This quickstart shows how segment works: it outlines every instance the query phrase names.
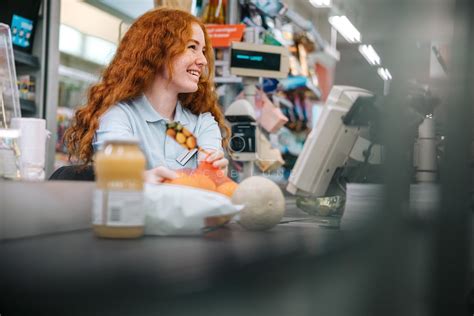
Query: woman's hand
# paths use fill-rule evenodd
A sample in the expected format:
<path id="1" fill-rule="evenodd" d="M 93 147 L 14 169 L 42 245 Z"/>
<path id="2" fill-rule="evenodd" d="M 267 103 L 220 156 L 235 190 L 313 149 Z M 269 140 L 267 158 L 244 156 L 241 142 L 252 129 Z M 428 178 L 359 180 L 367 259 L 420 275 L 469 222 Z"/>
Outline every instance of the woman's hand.
<path id="1" fill-rule="evenodd" d="M 145 171 L 144 176 L 145 174 L 145 182 L 150 183 L 157 184 L 162 182 L 166 179 L 175 179 L 177 176 L 176 172 L 163 166 L 160 166 L 155 168 Z"/>
<path id="2" fill-rule="evenodd" d="M 208 149 L 207 154 L 199 151 L 198 160 L 207 162 L 212 163 L 213 167 L 217 168 L 222 171 L 224 175 L 227 175 L 228 168 L 229 162 L 224 156 L 224 152 L 220 150 L 210 151 Z"/>

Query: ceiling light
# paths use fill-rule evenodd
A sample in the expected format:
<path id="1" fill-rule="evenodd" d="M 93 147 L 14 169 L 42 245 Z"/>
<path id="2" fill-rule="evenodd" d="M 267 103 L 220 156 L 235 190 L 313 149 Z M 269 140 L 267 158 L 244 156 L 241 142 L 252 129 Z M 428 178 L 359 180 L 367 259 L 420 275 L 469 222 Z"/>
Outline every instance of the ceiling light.
<path id="1" fill-rule="evenodd" d="M 361 41 L 361 37 L 360 33 L 354 26 L 346 16 L 332 16 L 330 17 L 329 18 L 329 22 L 347 41 L 351 43 L 360 43 Z"/>
<path id="2" fill-rule="evenodd" d="M 380 77 L 385 81 L 391 80 L 393 78 L 388 70 L 388 69 L 380 67 L 377 71 Z"/>
<path id="3" fill-rule="evenodd" d="M 83 58 L 89 61 L 102 65 L 107 65 L 112 59 L 115 53 L 117 46 L 113 43 L 102 39 L 97 37 L 86 35 L 85 37 Z"/>
<path id="4" fill-rule="evenodd" d="M 309 1 L 313 6 L 317 8 L 326 7 L 330 7 L 332 2 L 332 0 L 309 0 Z"/>
<path id="5" fill-rule="evenodd" d="M 370 65 L 380 65 L 381 61 L 379 56 L 371 45 L 360 45 L 359 48 L 360 53 L 362 54 Z"/>
<path id="6" fill-rule="evenodd" d="M 76 56 L 81 56 L 83 48 L 83 35 L 77 30 L 73 28 L 63 24 L 60 25 L 59 42 L 59 50 L 65 53 Z"/>

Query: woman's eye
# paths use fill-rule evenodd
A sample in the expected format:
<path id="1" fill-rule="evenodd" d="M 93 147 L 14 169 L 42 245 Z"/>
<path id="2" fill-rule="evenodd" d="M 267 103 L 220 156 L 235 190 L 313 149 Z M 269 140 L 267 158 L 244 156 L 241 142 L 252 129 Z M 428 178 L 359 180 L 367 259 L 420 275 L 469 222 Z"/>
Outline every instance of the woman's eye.
<path id="1" fill-rule="evenodd" d="M 189 45 L 188 48 L 190 48 L 194 50 L 196 49 L 196 45 Z"/>

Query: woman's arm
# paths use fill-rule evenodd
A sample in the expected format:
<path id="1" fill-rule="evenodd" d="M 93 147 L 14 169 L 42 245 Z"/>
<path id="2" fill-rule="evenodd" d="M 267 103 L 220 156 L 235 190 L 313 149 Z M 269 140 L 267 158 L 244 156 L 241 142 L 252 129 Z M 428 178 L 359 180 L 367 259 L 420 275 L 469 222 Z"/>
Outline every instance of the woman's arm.
<path id="1" fill-rule="evenodd" d="M 99 121 L 99 128 L 96 130 L 93 145 L 95 151 L 99 150 L 103 143 L 107 140 L 117 138 L 130 137 L 134 136 L 132 125 L 130 120 L 126 112 L 118 106 L 113 106 L 105 113 L 101 117 Z"/>
<path id="2" fill-rule="evenodd" d="M 150 183 L 157 184 L 163 182 L 163 180 L 168 179 L 175 179 L 177 176 L 176 172 L 169 169 L 163 166 L 160 166 L 155 168 L 145 171 L 144 178 L 145 176 L 145 182 Z"/>
<path id="3" fill-rule="evenodd" d="M 199 118 L 200 122 L 198 130 L 196 131 L 196 135 L 198 142 L 199 147 L 205 150 L 208 154 L 201 152 L 198 155 L 198 160 L 201 161 L 205 160 L 209 162 L 212 162 L 214 167 L 218 168 L 227 174 L 227 169 L 229 162 L 224 156 L 224 152 L 222 146 L 222 138 L 221 134 L 220 129 L 212 114 L 208 112 L 201 114 Z"/>

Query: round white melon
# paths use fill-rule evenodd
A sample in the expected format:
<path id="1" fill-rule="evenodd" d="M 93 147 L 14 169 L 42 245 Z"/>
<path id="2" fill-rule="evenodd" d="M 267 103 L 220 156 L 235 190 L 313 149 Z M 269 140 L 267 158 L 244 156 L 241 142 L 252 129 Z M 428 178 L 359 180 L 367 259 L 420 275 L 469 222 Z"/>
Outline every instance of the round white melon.
<path id="1" fill-rule="evenodd" d="M 240 219 L 239 223 L 248 230 L 264 230 L 269 229 L 278 224 L 283 216 L 285 209 L 285 199 L 281 190 L 275 183 L 270 180 L 260 176 L 253 176 L 242 181 L 234 192 L 232 198 L 234 204 L 245 205 L 240 214 Z"/>

